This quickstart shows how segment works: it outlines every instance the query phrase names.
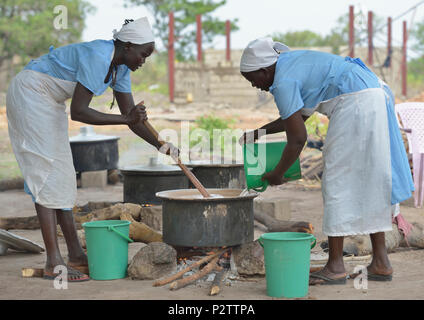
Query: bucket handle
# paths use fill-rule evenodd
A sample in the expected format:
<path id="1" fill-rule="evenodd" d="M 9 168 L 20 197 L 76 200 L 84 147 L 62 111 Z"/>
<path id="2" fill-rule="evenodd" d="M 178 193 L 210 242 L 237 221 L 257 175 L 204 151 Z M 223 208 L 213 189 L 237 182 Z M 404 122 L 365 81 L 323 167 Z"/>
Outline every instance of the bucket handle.
<path id="1" fill-rule="evenodd" d="M 264 192 L 266 190 L 267 186 L 268 185 L 265 185 L 261 187 L 262 188 L 256 187 L 251 189 L 257 192 Z"/>
<path id="2" fill-rule="evenodd" d="M 311 249 L 315 247 L 317 241 L 314 235 L 312 240 L 311 238 L 312 245 L 311 243 Z M 259 237 L 258 242 L 262 247 L 264 247 L 263 245 L 262 238 L 260 238 Z"/>
<path id="3" fill-rule="evenodd" d="M 112 226 L 108 226 L 108 230 L 111 231 L 113 231 L 126 240 L 131 243 L 134 242 L 134 241 L 127 236 L 118 231 Z"/>
<path id="4" fill-rule="evenodd" d="M 311 238 L 311 243 L 313 240 L 313 243 L 311 245 L 311 249 L 315 247 L 317 241 L 315 236 L 314 235 L 312 240 Z"/>

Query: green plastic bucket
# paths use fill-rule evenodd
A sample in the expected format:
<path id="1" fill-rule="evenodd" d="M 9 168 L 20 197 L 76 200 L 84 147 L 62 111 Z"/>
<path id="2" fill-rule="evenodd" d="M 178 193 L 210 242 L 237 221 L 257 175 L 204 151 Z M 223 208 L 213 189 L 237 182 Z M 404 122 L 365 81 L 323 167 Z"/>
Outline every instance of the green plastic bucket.
<path id="1" fill-rule="evenodd" d="M 128 258 L 128 242 L 134 242 L 129 237 L 129 229 L 130 221 L 122 220 L 103 220 L 99 221 L 84 222 L 83 226 L 85 231 L 87 251 L 90 278 L 96 280 L 108 280 L 125 278 L 127 276 Z"/>
<path id="2" fill-rule="evenodd" d="M 269 183 L 267 180 L 262 181 L 262 176 L 266 173 L 271 171 L 276 167 L 280 160 L 284 149 L 287 143 L 283 141 L 277 142 L 243 144 L 244 167 L 247 186 L 248 189 L 252 189 L 259 192 L 265 191 Z M 289 180 L 301 179 L 301 171 L 299 158 L 297 159 L 293 165 L 288 169 L 283 177 Z"/>
<path id="3" fill-rule="evenodd" d="M 293 232 L 274 232 L 262 234 L 258 241 L 264 247 L 264 254 L 266 278 L 267 290 L 267 295 L 271 297 L 299 298 L 304 297 L 308 294 L 310 265 L 310 252 L 316 243 L 316 239 L 312 234 Z"/>

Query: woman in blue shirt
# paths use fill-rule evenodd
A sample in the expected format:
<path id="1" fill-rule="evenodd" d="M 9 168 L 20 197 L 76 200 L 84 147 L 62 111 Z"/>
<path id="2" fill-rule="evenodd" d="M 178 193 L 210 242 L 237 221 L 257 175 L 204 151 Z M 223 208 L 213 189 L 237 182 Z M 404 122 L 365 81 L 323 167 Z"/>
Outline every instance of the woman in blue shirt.
<path id="1" fill-rule="evenodd" d="M 273 94 L 280 115 L 278 119 L 260 128 L 265 129 L 267 134 L 285 131 L 287 136 L 287 145 L 276 168 L 262 177 L 272 185 L 283 184 L 283 175 L 299 156 L 308 138 L 304 122 L 315 111 L 322 113 L 330 119 L 323 151 L 324 172 L 322 178 L 322 189 L 324 205 L 323 231 L 329 238 L 329 259 L 325 267 L 320 271 L 311 275 L 310 283 L 341 284 L 346 282 L 347 275 L 343 262 L 343 237 L 351 235 L 370 234 L 373 250 L 373 259 L 367 270 L 369 280 L 391 280 L 393 271 L 387 255 L 384 232 L 392 230 L 392 214 L 399 203 L 411 197 L 413 189 L 412 177 L 403 143 L 394 113 L 394 98 L 389 88 L 358 59 L 346 58 L 326 53 L 306 50 L 291 51 L 288 47 L 269 38 L 260 38 L 250 43 L 244 51 L 241 59 L 240 70 L 243 76 L 255 87 Z M 258 129 L 241 137 L 241 143 L 251 134 L 256 140 L 261 135 Z"/>
<path id="2" fill-rule="evenodd" d="M 85 281 L 90 278 L 76 269 L 87 271 L 87 258 L 79 243 L 71 208 L 75 205 L 76 195 L 76 178 L 68 136 L 68 119 L 65 109 L 65 100 L 72 98 L 70 113 L 73 120 L 95 125 L 128 125 L 133 132 L 162 151 L 164 150 L 143 124 L 143 120 L 147 119 L 145 107 L 141 104 L 135 105 L 131 92 L 130 71 L 136 71 L 154 51 L 154 39 L 147 17 L 136 20 L 127 20 L 119 32 L 114 31 L 114 40 L 99 40 L 68 45 L 57 49 L 50 48 L 50 53 L 32 61 L 11 81 L 6 99 L 9 135 L 14 152 L 25 181 L 25 188 L 32 196 L 39 219 L 47 253 L 47 260 L 44 273 L 46 279 L 55 279 L 54 267 L 65 264 L 60 253 L 57 240 L 56 227 L 58 221 L 63 231 L 69 252 L 68 271 L 68 281 Z M 112 88 L 120 110 L 120 115 L 102 113 L 89 107 L 93 95 L 101 95 L 108 87 Z"/>

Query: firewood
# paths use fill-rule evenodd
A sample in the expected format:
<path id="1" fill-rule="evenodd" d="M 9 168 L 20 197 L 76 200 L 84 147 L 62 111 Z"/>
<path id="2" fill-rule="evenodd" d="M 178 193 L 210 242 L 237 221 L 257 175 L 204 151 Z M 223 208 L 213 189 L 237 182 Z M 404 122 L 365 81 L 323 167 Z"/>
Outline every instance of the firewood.
<path id="1" fill-rule="evenodd" d="M 314 230 L 312 224 L 302 221 L 284 221 L 278 220 L 264 213 L 260 212 L 254 212 L 254 218 L 259 222 L 266 226 L 268 228 L 268 232 L 301 232 L 313 234 Z"/>
<path id="2" fill-rule="evenodd" d="M 0 181 L 0 191 L 3 191 L 17 189 L 23 189 L 24 187 L 24 182 L 23 178 L 19 177 L 16 178 L 6 179 Z"/>
<path id="3" fill-rule="evenodd" d="M 39 220 L 37 216 L 32 216 L 28 217 L 8 217 L 0 218 L 0 229 L 8 230 L 13 229 L 17 229 L 30 230 L 39 229 L 40 225 Z"/>
<path id="4" fill-rule="evenodd" d="M 322 154 L 313 157 L 304 163 L 305 167 L 307 164 L 307 168 L 302 171 L 302 177 L 305 179 L 315 179 L 320 180 L 320 176 L 322 175 L 323 169 L 323 165 Z"/>
<path id="5" fill-rule="evenodd" d="M 43 277 L 44 275 L 44 269 L 40 268 L 22 268 L 22 277 L 26 278 L 33 277 Z"/>
<path id="6" fill-rule="evenodd" d="M 211 260 L 205 267 L 198 272 L 192 275 L 185 278 L 181 279 L 175 281 L 170 284 L 170 290 L 177 290 L 184 287 L 205 276 L 217 268 L 217 264 L 219 257 L 220 256 L 217 256 Z"/>
<path id="7" fill-rule="evenodd" d="M 140 215 L 141 206 L 137 204 L 127 203 L 118 203 L 116 204 L 105 208 L 94 210 L 88 213 L 86 212 L 74 212 L 74 218 L 77 223 L 82 223 L 90 221 L 103 220 L 119 220 L 122 213 L 126 213 L 130 214 L 133 218 L 138 219 Z"/>
<path id="8" fill-rule="evenodd" d="M 89 221 L 102 220 L 111 220 L 115 219 L 119 221 L 121 213 L 126 212 L 131 214 L 136 219 L 140 218 L 141 206 L 136 204 L 128 203 L 118 203 L 109 207 L 94 210 L 90 212 L 85 212 L 80 210 L 87 210 L 92 207 L 99 207 L 108 205 L 108 202 L 90 203 L 82 207 L 74 207 L 73 211 L 77 229 L 82 229 L 81 224 Z M 35 215 L 28 217 L 4 217 L 0 218 L 0 229 L 8 230 L 13 229 L 31 230 L 40 229 L 39 218 Z"/>
<path id="9" fill-rule="evenodd" d="M 129 237 L 135 241 L 140 242 L 148 243 L 155 242 L 163 242 L 162 235 L 145 224 L 141 222 L 136 221 L 131 214 L 127 212 L 122 212 L 119 219 L 130 221 L 131 223 L 129 227 Z"/>
<path id="10" fill-rule="evenodd" d="M 210 289 L 209 295 L 213 296 L 218 294 L 221 292 L 222 282 L 223 279 L 225 274 L 226 274 L 227 270 L 222 268 L 221 270 L 216 273 Z"/>
<path id="11" fill-rule="evenodd" d="M 167 284 L 182 277 L 185 273 L 191 270 L 196 267 L 198 267 L 216 257 L 218 257 L 228 250 L 228 248 L 227 248 L 213 254 L 205 257 L 198 261 L 192 264 L 183 270 L 167 278 L 154 282 L 153 285 L 154 287 L 166 285 Z"/>

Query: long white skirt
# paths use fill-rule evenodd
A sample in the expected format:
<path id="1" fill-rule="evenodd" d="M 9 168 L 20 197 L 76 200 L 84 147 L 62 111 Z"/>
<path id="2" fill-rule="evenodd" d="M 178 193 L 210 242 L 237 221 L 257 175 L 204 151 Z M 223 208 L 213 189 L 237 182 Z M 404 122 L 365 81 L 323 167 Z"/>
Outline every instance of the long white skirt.
<path id="1" fill-rule="evenodd" d="M 326 102 L 321 103 L 316 110 L 328 116 L 330 120 L 323 151 L 324 170 L 322 180 L 322 188 L 324 204 L 324 210 L 323 233 L 329 236 L 343 236 L 383 232 L 392 230 L 392 216 L 391 193 L 392 187 L 390 149 L 390 144 L 385 95 L 382 89 L 373 88 L 339 96 Z"/>
<path id="2" fill-rule="evenodd" d="M 22 70 L 10 83 L 6 99 L 8 127 L 11 144 L 24 179 L 28 187 L 35 198 L 35 202 L 48 208 L 59 209 L 74 207 L 76 199 L 76 178 L 68 134 L 68 117 L 65 111 L 66 107 L 64 101 L 72 97 L 76 83 L 52 77 L 42 73 L 30 70 Z"/>

